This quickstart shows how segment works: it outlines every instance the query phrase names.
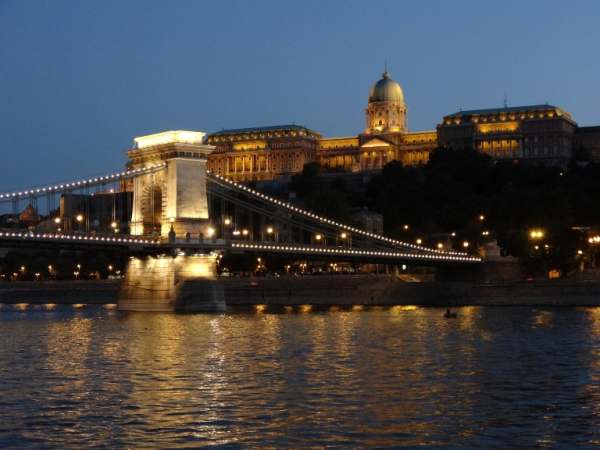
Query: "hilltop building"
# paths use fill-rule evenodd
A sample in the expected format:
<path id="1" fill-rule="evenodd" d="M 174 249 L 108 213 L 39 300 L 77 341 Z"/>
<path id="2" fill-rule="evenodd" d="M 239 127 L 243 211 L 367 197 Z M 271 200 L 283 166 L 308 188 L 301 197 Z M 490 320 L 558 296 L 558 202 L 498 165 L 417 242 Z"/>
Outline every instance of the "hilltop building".
<path id="1" fill-rule="evenodd" d="M 546 104 L 461 111 L 445 116 L 435 130 L 410 131 L 408 125 L 408 109 L 402 88 L 386 70 L 378 81 L 371 87 L 365 112 L 365 130 L 357 135 L 338 137 L 324 137 L 319 133 L 298 124 L 224 130 L 208 135 L 207 143 L 216 147 L 208 159 L 208 169 L 237 181 L 259 181 L 279 179 L 301 171 L 305 163 L 316 161 L 328 169 L 347 172 L 364 172 L 380 170 L 387 163 L 395 160 L 407 165 L 426 164 L 432 151 L 439 147 L 482 151 L 495 159 L 540 164 L 566 166 L 576 150 L 584 149 L 593 161 L 600 161 L 600 126 L 580 128 L 568 112 L 558 107 Z"/>

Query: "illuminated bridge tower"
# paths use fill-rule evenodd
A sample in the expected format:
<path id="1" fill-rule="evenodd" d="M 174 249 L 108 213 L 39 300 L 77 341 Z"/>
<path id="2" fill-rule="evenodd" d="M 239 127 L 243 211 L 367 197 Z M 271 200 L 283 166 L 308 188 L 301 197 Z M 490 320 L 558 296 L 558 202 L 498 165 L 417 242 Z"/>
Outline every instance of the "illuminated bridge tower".
<path id="1" fill-rule="evenodd" d="M 208 225 L 209 214 L 206 187 L 206 164 L 208 156 L 216 147 L 205 144 L 205 133 L 179 130 L 159 133 L 135 138 L 135 147 L 128 151 L 128 169 L 156 167 L 156 170 L 141 175 L 132 179 L 133 205 L 131 224 L 131 235 L 150 235 L 166 237 L 172 225 L 178 237 L 189 233 L 198 237 Z"/>

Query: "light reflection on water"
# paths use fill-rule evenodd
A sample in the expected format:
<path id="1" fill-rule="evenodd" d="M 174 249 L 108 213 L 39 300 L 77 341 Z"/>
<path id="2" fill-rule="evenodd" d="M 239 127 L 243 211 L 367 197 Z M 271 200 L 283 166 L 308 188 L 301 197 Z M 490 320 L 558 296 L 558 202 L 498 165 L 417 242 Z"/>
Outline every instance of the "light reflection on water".
<path id="1" fill-rule="evenodd" d="M 600 441 L 600 308 L 459 308 L 457 319 L 443 319 L 443 309 L 406 307 L 326 309 L 304 307 L 284 308 L 274 315 L 268 306 L 226 315 L 188 315 L 124 313 L 92 304 L 80 309 L 59 305 L 50 309 L 21 306 L 0 308 L 0 447 L 105 448 L 191 447 L 212 444 L 270 447 L 334 446 L 347 447 L 421 446 L 511 448 L 590 446 Z"/>

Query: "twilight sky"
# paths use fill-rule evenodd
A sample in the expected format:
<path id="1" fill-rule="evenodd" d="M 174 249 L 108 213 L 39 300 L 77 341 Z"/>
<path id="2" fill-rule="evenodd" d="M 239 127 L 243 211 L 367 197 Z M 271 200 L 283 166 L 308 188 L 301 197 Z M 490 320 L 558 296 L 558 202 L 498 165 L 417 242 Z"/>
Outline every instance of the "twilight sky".
<path id="1" fill-rule="evenodd" d="M 0 152 L 2 159 L 0 191 L 121 170 L 133 137 L 171 129 L 210 130 L 290 123 L 305 125 L 328 136 L 352 135 L 362 131 L 369 86 L 380 77 L 386 59 L 393 78 L 402 85 L 408 107 L 409 129 L 433 129 L 443 115 L 457 110 L 501 106 L 506 91 L 509 106 L 548 102 L 569 110 L 580 125 L 600 124 L 600 0 L 488 1 L 333 1 L 315 0 L 289 1 L 127 1 L 0 0 Z"/>

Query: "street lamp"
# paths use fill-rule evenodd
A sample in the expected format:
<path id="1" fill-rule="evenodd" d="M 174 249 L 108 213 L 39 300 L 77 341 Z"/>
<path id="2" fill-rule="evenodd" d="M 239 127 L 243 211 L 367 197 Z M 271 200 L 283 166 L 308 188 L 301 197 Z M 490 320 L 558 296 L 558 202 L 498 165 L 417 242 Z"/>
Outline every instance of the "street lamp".
<path id="1" fill-rule="evenodd" d="M 76 217 L 76 221 L 79 223 L 83 222 L 84 218 L 83 214 L 77 214 Z"/>
<path id="2" fill-rule="evenodd" d="M 443 243 L 439 242 L 437 245 L 437 248 L 441 250 L 442 248 L 443 250 Z"/>
<path id="3" fill-rule="evenodd" d="M 419 245 L 423 244 L 422 243 L 422 239 L 421 238 L 417 238 L 416 240 L 416 244 Z"/>
<path id="4" fill-rule="evenodd" d="M 470 245 L 471 244 L 467 241 L 464 241 L 462 245 L 463 245 L 464 248 L 468 248 Z"/>
<path id="5" fill-rule="evenodd" d="M 481 214 L 479 216 L 479 220 L 482 221 L 486 220 L 485 219 L 485 215 Z"/>
<path id="6" fill-rule="evenodd" d="M 54 219 L 54 223 L 58 225 L 62 222 L 61 221 L 60 217 L 55 217 Z"/>
<path id="7" fill-rule="evenodd" d="M 213 237 L 215 233 L 215 229 L 214 228 L 209 226 L 207 229 L 207 235 L 210 239 L 211 238 Z"/>
<path id="8" fill-rule="evenodd" d="M 267 227 L 267 234 L 272 234 L 274 231 L 275 230 L 271 227 Z"/>
<path id="9" fill-rule="evenodd" d="M 529 233 L 529 237 L 534 240 L 538 240 L 543 238 L 545 234 L 543 230 L 539 229 L 531 229 Z"/>
<path id="10" fill-rule="evenodd" d="M 225 218 L 223 222 L 224 224 L 224 225 L 228 226 L 231 225 L 231 219 L 229 218 Z"/>

